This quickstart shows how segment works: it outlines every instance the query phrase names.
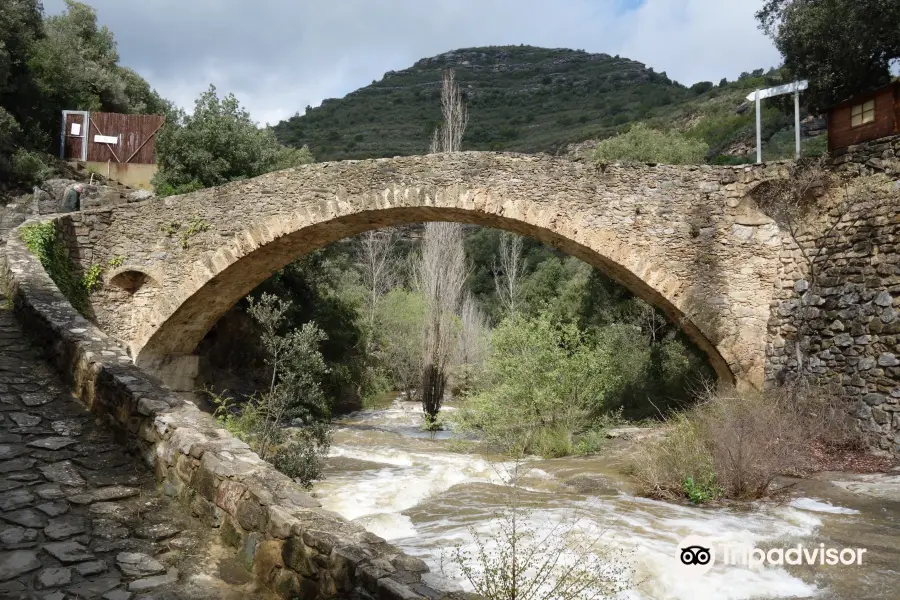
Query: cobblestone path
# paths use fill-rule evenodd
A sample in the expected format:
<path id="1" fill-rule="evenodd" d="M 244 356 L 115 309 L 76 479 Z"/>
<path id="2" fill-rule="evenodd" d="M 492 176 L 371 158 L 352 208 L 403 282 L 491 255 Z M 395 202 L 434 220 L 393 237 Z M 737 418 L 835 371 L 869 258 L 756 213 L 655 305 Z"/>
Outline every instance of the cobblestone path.
<path id="1" fill-rule="evenodd" d="M 177 504 L 158 491 L 153 475 L 137 458 L 115 443 L 110 432 L 73 398 L 49 366 L 40 359 L 9 310 L 0 310 L 0 599 L 37 599 L 56 600 L 99 598 L 106 600 L 145 600 L 219 598 L 267 598 L 249 584 L 249 574 L 232 561 L 233 552 L 224 552 L 211 533 L 203 529 Z"/>

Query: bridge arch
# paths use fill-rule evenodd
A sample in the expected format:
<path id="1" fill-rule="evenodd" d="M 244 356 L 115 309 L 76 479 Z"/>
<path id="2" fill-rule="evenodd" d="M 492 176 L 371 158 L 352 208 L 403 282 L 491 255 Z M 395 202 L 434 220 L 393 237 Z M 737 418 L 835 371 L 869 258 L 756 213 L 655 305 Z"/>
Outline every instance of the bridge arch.
<path id="1" fill-rule="evenodd" d="M 136 363 L 158 372 L 165 381 L 189 380 L 195 370 L 193 351 L 220 316 L 277 270 L 298 257 L 338 240 L 381 227 L 428 221 L 452 221 L 498 228 L 533 237 L 595 266 L 645 300 L 661 308 L 704 351 L 721 379 L 755 387 L 762 385 L 767 320 L 779 262 L 780 236 L 776 226 L 762 214 L 747 215 L 744 187 L 753 182 L 740 169 L 704 167 L 598 167 L 549 158 L 488 153 L 457 154 L 310 165 L 212 189 L 113 210 L 100 236 L 124 235 L 138 221 L 145 230 L 168 231 L 133 246 L 128 264 L 145 261 L 147 272 L 163 272 L 154 297 L 140 311 L 140 328 L 131 328 L 126 339 Z M 93 306 L 101 317 L 104 313 L 104 299 L 99 297 Z M 116 333 L 118 327 L 113 316 L 106 324 Z"/>

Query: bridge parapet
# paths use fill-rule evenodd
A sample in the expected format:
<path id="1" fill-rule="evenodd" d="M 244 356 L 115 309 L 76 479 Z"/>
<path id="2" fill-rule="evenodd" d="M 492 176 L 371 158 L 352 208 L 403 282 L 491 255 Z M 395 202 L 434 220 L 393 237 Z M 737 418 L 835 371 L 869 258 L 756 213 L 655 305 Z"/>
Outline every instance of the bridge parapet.
<path id="1" fill-rule="evenodd" d="M 154 471 L 165 493 L 176 498 L 208 527 L 217 529 L 223 541 L 234 548 L 239 559 L 250 569 L 256 580 L 286 598 L 346 597 L 353 595 L 399 600 L 447 597 L 421 583 L 421 574 L 429 570 L 422 560 L 405 554 L 381 538 L 325 509 L 299 486 L 258 457 L 248 446 L 220 427 L 214 418 L 159 385 L 133 364 L 124 347 L 76 312 L 15 232 L 8 240 L 2 276 L 20 319 L 45 349 L 49 360 L 60 371 L 82 403 L 105 419 L 119 435 L 122 442 L 135 449 Z"/>

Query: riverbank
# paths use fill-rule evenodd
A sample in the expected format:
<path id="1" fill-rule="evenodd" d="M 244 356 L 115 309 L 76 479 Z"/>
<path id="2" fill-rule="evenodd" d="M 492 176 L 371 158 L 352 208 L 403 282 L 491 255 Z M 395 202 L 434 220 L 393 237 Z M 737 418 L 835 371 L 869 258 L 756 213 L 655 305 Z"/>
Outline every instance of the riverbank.
<path id="1" fill-rule="evenodd" d="M 894 599 L 900 553 L 900 503 L 891 496 L 900 476 L 822 473 L 805 478 L 778 478 L 777 485 L 785 491 L 777 500 L 706 508 L 637 497 L 633 486 L 620 472 L 618 462 L 657 431 L 621 433 L 609 439 L 602 454 L 586 457 L 527 460 L 519 467 L 519 496 L 535 528 L 571 524 L 602 531 L 601 542 L 626 554 L 634 568 L 636 585 L 625 597 L 636 600 L 800 598 L 806 597 Z M 370 529 L 428 564 L 430 582 L 450 588 L 470 589 L 461 573 L 447 560 L 446 549 L 457 545 L 472 548 L 473 533 L 490 536 L 498 532 L 498 517 L 509 499 L 508 463 L 498 463 L 485 456 L 456 451 L 448 431 L 432 435 L 421 430 L 422 414 L 417 404 L 396 402 L 388 407 L 357 412 L 338 421 L 332 453 L 327 460 L 326 479 L 313 488 L 322 505 Z M 674 552 L 679 541 L 690 534 L 705 536 L 716 543 L 751 544 L 761 547 L 826 544 L 868 548 L 867 561 L 855 568 L 768 567 L 758 571 L 742 567 L 716 566 L 697 583 L 680 576 Z"/>

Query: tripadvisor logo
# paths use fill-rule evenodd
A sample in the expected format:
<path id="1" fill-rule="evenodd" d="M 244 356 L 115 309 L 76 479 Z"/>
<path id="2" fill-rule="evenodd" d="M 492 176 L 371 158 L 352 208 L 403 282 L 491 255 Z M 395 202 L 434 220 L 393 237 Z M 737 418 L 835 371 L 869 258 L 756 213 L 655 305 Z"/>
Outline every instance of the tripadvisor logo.
<path id="1" fill-rule="evenodd" d="M 752 569 L 760 569 L 766 566 L 807 565 L 811 566 L 862 565 L 866 548 L 844 548 L 828 547 L 823 543 L 816 545 L 806 545 L 799 543 L 790 547 L 774 547 L 767 550 L 744 544 L 715 544 L 708 539 L 697 536 L 688 536 L 676 546 L 676 562 L 678 570 L 687 575 L 701 575 L 710 571 L 715 564 L 730 566 L 743 566 Z"/>
<path id="2" fill-rule="evenodd" d="M 715 563 L 716 549 L 710 541 L 704 538 L 697 536 L 688 536 L 679 543 L 676 547 L 676 557 L 679 570 L 685 574 L 693 576 L 702 575 L 710 571 L 713 567 Z"/>

